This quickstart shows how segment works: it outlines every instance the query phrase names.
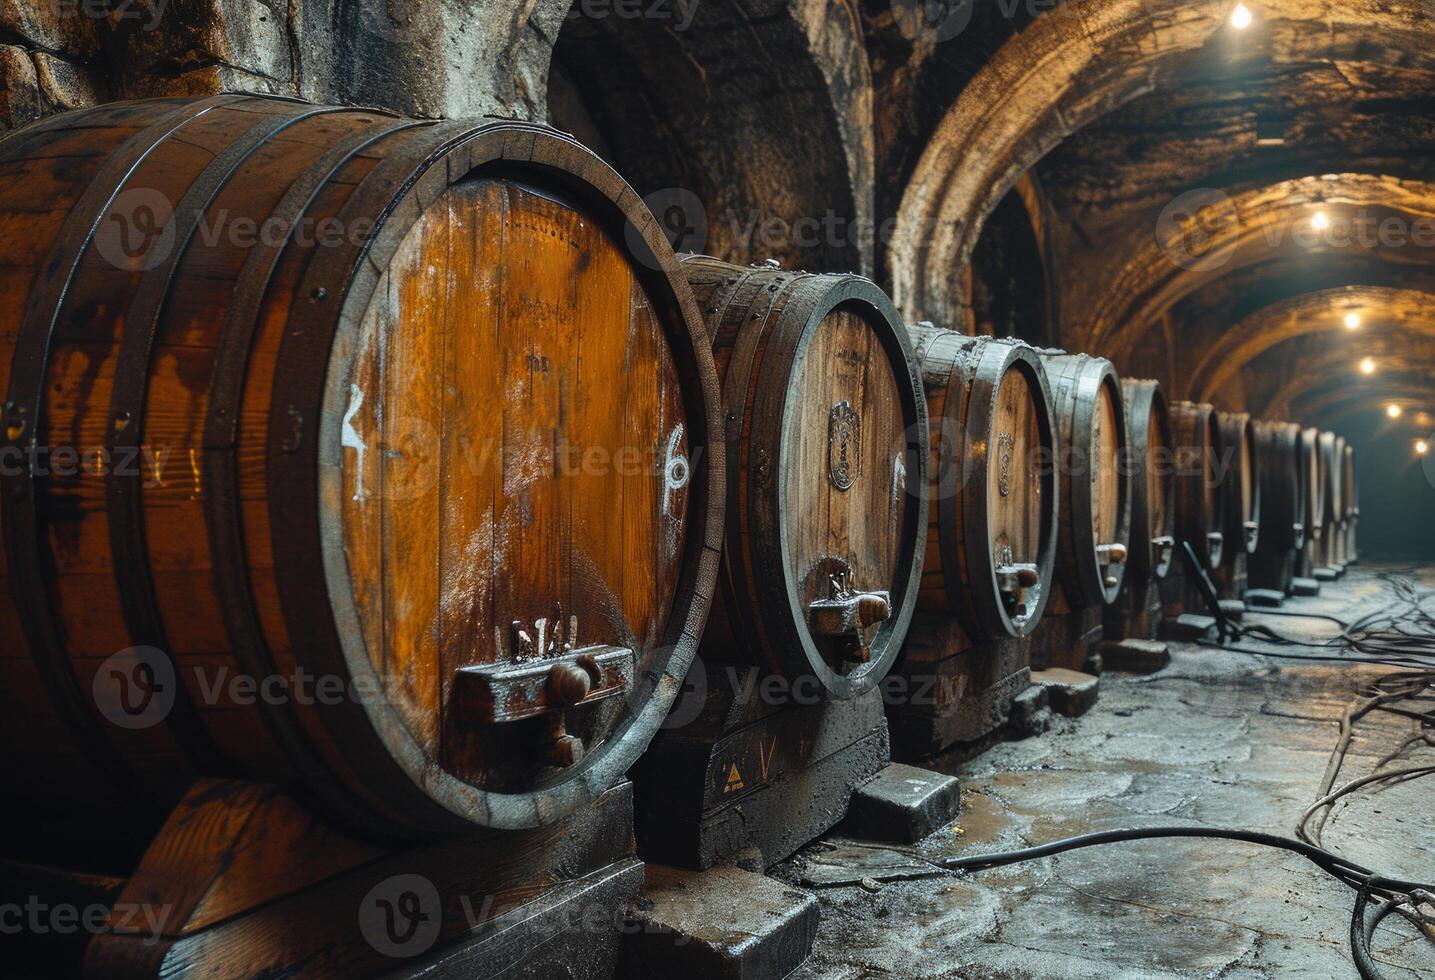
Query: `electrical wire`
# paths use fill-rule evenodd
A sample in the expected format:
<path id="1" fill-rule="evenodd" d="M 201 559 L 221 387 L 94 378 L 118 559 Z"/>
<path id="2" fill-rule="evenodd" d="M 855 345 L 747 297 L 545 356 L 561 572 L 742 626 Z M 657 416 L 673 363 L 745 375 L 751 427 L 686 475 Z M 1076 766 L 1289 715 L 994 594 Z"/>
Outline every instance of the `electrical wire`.
<path id="1" fill-rule="evenodd" d="M 1435 774 L 1435 765 L 1411 766 L 1393 770 L 1383 768 L 1417 744 L 1435 745 L 1435 709 L 1420 711 L 1405 705 L 1435 700 L 1435 615 L 1425 608 L 1435 591 L 1423 591 L 1404 577 L 1385 572 L 1380 576 L 1396 594 L 1393 602 L 1352 622 L 1323 614 L 1251 610 L 1259 614 L 1327 620 L 1339 626 L 1340 634 L 1317 644 L 1286 636 L 1262 624 L 1230 624 L 1218 615 L 1225 631 L 1221 643 L 1201 642 L 1200 646 L 1278 659 L 1410 668 L 1383 675 L 1363 687 L 1361 700 L 1347 707 L 1316 801 L 1301 815 L 1296 838 L 1236 829 L 1179 826 L 1097 832 L 1007 852 L 949 857 L 935 863 L 951 871 L 977 871 L 1051 856 L 1086 847 L 1163 838 L 1187 838 L 1233 840 L 1286 850 L 1300 855 L 1356 892 L 1350 925 L 1351 957 L 1363 980 L 1384 980 L 1372 952 L 1375 931 L 1390 914 L 1398 913 L 1417 926 L 1428 938 L 1435 938 L 1435 919 L 1421 912 L 1422 905 L 1435 906 L 1435 885 L 1387 878 L 1322 847 L 1321 833 L 1334 805 L 1359 790 L 1375 784 L 1393 785 Z M 1358 722 L 1376 711 L 1413 720 L 1423 728 L 1377 764 L 1376 771 L 1335 788 Z M 1234 646 L 1226 638 L 1247 638 L 1282 647 L 1297 647 L 1317 652 L 1304 654 Z"/>
<path id="2" fill-rule="evenodd" d="M 1082 848 L 1135 841 L 1169 838 L 1213 839 L 1238 841 L 1286 850 L 1300 855 L 1357 892 L 1350 927 L 1352 958 L 1364 980 L 1384 980 L 1375 965 L 1371 947 L 1374 931 L 1391 912 L 1409 907 L 1413 911 L 1421 904 L 1435 900 L 1435 886 L 1387 878 L 1334 853 L 1301 840 L 1254 831 L 1190 826 L 1172 826 L 1097 832 L 1064 839 L 1042 845 L 1005 852 L 949 857 L 937 861 L 938 866 L 954 871 L 976 871 L 1048 857 Z M 1366 912 L 1372 896 L 1381 902 L 1372 916 Z"/>

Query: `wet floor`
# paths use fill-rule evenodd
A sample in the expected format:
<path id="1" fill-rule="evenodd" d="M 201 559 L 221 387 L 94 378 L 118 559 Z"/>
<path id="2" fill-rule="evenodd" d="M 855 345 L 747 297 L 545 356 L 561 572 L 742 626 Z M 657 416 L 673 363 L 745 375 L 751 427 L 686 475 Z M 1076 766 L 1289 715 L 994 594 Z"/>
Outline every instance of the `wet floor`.
<path id="1" fill-rule="evenodd" d="M 1154 676 L 1106 673 L 1097 706 L 1082 719 L 1061 719 L 1044 735 L 998 745 L 957 770 L 964 786 L 962 817 L 921 844 L 905 850 L 854 846 L 835 836 L 812 845 L 773 873 L 792 882 L 819 877 L 823 865 L 871 867 L 866 883 L 816 889 L 823 911 L 814 954 L 794 978 L 960 978 L 1355 977 L 1346 940 L 1353 892 L 1294 854 L 1239 843 L 1201 840 L 1161 840 L 1090 848 L 1020 865 L 962 875 L 931 869 L 930 858 L 1016 848 L 1098 830 L 1178 824 L 1249 829 L 1291 836 L 1303 811 L 1316 799 L 1343 712 L 1362 685 L 1390 668 L 1277 661 L 1174 643 L 1172 665 Z M 1325 846 L 1390 876 L 1435 880 L 1435 781 L 1434 777 L 1354 794 L 1335 810 L 1324 830 Z M 1315 599 L 1291 600 L 1286 609 L 1352 618 L 1392 599 L 1372 568 L 1362 564 Z M 1388 977 L 1435 977 L 1435 947 L 1393 916 L 1377 935 L 1376 954 Z M 1361 723 L 1340 781 L 1366 774 L 1411 734 L 1417 721 L 1378 714 Z M 1292 635 L 1327 637 L 1335 627 L 1319 621 L 1250 617 Z M 1435 750 L 1422 745 L 1392 766 L 1435 762 Z M 1425 572 L 1421 583 L 1435 587 L 1435 574 Z"/>

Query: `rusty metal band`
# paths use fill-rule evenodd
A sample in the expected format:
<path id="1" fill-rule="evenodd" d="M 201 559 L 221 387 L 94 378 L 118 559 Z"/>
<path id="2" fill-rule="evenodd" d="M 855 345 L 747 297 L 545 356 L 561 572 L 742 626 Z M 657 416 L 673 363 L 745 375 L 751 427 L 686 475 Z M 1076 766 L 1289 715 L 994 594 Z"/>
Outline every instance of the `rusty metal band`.
<path id="1" fill-rule="evenodd" d="M 145 408 L 154 342 L 163 309 L 177 271 L 211 202 L 244 163 L 280 131 L 304 119 L 338 109 L 314 108 L 261 117 L 243 136 L 226 146 L 194 179 L 173 211 L 174 241 L 165 260 L 144 273 L 126 316 L 122 345 L 118 356 L 110 408 L 107 448 L 111 459 L 138 459 L 145 433 Z M 105 480 L 113 572 L 122 610 L 134 644 L 156 648 L 169 658 L 177 676 L 179 667 L 168 642 L 151 569 L 142 502 L 142 477 L 137 467 L 110 466 Z M 166 721 L 174 728 L 177 742 L 199 772 L 213 772 L 220 757 L 184 684 L 177 686 L 176 698 Z"/>
<path id="2" fill-rule="evenodd" d="M 729 494 L 742 494 L 753 478 L 752 408 L 755 380 L 770 334 L 776 332 L 788 303 L 799 283 L 815 277 L 810 274 L 791 274 L 780 289 L 763 289 L 766 270 L 749 270 L 734 287 L 729 302 L 737 300 L 739 290 L 756 280 L 760 291 L 741 312 L 756 325 L 747 330 L 737 329 L 723 386 L 724 419 L 735 418 L 735 428 L 724 427 L 728 444 Z M 761 609 L 761 599 L 753 573 L 756 558 L 746 532 L 750 512 L 748 506 L 729 506 L 725 517 L 724 578 L 733 601 L 728 603 L 728 614 L 738 622 L 757 650 L 773 650 L 773 642 Z M 744 433 L 748 434 L 750 452 L 746 457 L 739 451 Z M 758 301 L 763 292 L 768 295 L 767 307 L 759 312 Z M 769 466 L 778 464 L 769 457 Z"/>
<path id="3" fill-rule="evenodd" d="M 317 673 L 344 676 L 348 667 L 331 613 L 326 580 L 312 566 L 322 552 L 318 479 L 318 433 L 331 348 L 339 325 L 339 309 L 361 264 L 368 261 L 368 246 L 413 185 L 464 139 L 483 128 L 472 123 L 439 123 L 382 161 L 363 180 L 339 211 L 338 220 L 347 227 L 360 218 L 373 221 L 373 230 L 363 243 L 349 243 L 314 254 L 296 290 L 276 363 L 269 413 L 267 460 L 271 540 L 281 604 L 291 640 Z M 389 753 L 360 705 L 345 704 L 326 710 L 321 717 L 335 744 L 343 745 L 354 770 L 362 775 L 362 797 L 376 820 L 398 826 L 409 823 L 459 825 L 457 818 L 419 790 Z"/>
<path id="4" fill-rule="evenodd" d="M 34 461 L 45 429 L 41 411 L 53 335 L 72 279 L 105 213 L 126 182 L 148 155 L 186 124 L 238 97 L 216 96 L 178 106 L 127 139 L 104 162 L 68 214 L 39 277 L 32 284 L 14 349 L 4 421 L 4 446 L 19 450 L 25 460 Z M 40 515 L 40 490 L 30 464 L 0 476 L 0 517 L 3 521 L 13 600 L 20 611 L 27 644 L 50 698 L 68 728 L 95 753 L 97 768 L 114 783 L 122 795 L 142 806 L 150 805 L 139 781 L 129 778 L 129 768 L 69 661 L 67 646 L 50 594 L 46 569 L 50 563 Z"/>
<path id="5" fill-rule="evenodd" d="M 255 601 L 244 534 L 239 487 L 238 428 L 250 355 L 271 281 L 289 244 L 288 236 L 280 242 L 258 244 L 247 258 L 231 294 L 211 379 L 204 438 L 205 470 L 209 477 L 209 491 L 205 497 L 205 518 L 215 575 L 214 581 L 233 656 L 240 669 L 253 678 L 269 676 L 277 669 L 263 631 Z M 295 772 L 299 791 L 351 826 L 361 826 L 368 813 L 357 809 L 350 793 L 312 744 L 291 709 L 261 699 L 259 706 L 265 727 Z M 432 123 L 392 119 L 359 131 L 328 149 L 293 183 L 270 214 L 287 228 L 296 228 L 323 188 L 357 155 L 400 132 L 426 127 Z"/>

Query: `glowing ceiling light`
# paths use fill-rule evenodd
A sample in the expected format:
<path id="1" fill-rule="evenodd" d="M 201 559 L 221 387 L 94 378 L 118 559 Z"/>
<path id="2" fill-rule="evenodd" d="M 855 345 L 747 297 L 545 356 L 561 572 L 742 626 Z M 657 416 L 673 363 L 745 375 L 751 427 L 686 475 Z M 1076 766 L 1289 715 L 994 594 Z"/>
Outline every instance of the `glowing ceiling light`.
<path id="1" fill-rule="evenodd" d="M 1420 440 L 1415 443 L 1415 450 L 1418 455 L 1426 455 L 1429 450 L 1429 444 L 1424 440 Z"/>
<path id="2" fill-rule="evenodd" d="M 1387 406 L 1386 411 L 1387 416 L 1392 419 L 1399 419 L 1403 413 L 1403 409 L 1400 405 L 1391 403 Z"/>
<path id="3" fill-rule="evenodd" d="M 1351 330 L 1359 329 L 1362 323 L 1362 319 L 1359 313 L 1353 312 L 1345 314 L 1344 325 L 1346 329 Z"/>
<path id="4" fill-rule="evenodd" d="M 1315 230 L 1320 231 L 1326 230 L 1330 225 L 1330 220 L 1326 212 L 1322 211 L 1317 211 L 1312 220 L 1312 225 Z"/>
<path id="5" fill-rule="evenodd" d="M 1359 367 L 1362 374 L 1371 375 L 1375 373 L 1376 367 L 1375 361 L 1370 357 L 1366 357 L 1360 362 Z"/>
<path id="6" fill-rule="evenodd" d="M 1238 30 L 1243 30 L 1251 26 L 1253 19 L 1253 15 L 1250 9 L 1243 3 L 1239 3 L 1233 10 L 1230 19 L 1231 26 Z"/>

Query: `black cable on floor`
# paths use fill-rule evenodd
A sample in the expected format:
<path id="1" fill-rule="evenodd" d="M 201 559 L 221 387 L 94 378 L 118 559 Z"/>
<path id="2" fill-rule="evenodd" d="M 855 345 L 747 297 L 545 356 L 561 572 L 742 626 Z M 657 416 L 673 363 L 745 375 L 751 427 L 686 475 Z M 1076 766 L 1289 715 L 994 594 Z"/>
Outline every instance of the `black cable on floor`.
<path id="1" fill-rule="evenodd" d="M 1350 928 L 1352 957 L 1364 980 L 1385 980 L 1376 968 L 1370 950 L 1374 931 L 1382 920 L 1401 906 L 1408 906 L 1413 910 L 1419 901 L 1429 901 L 1433 886 L 1387 878 L 1331 852 L 1299 840 L 1261 832 L 1209 827 L 1173 826 L 1097 832 L 1064 839 L 1042 845 L 1006 852 L 950 857 L 938 860 L 937 865 L 949 870 L 975 871 L 1043 858 L 1086 847 L 1150 839 L 1181 838 L 1232 840 L 1287 850 L 1305 857 L 1318 867 L 1357 892 Z M 1368 903 L 1372 896 L 1382 901 L 1373 914 L 1367 914 Z"/>

